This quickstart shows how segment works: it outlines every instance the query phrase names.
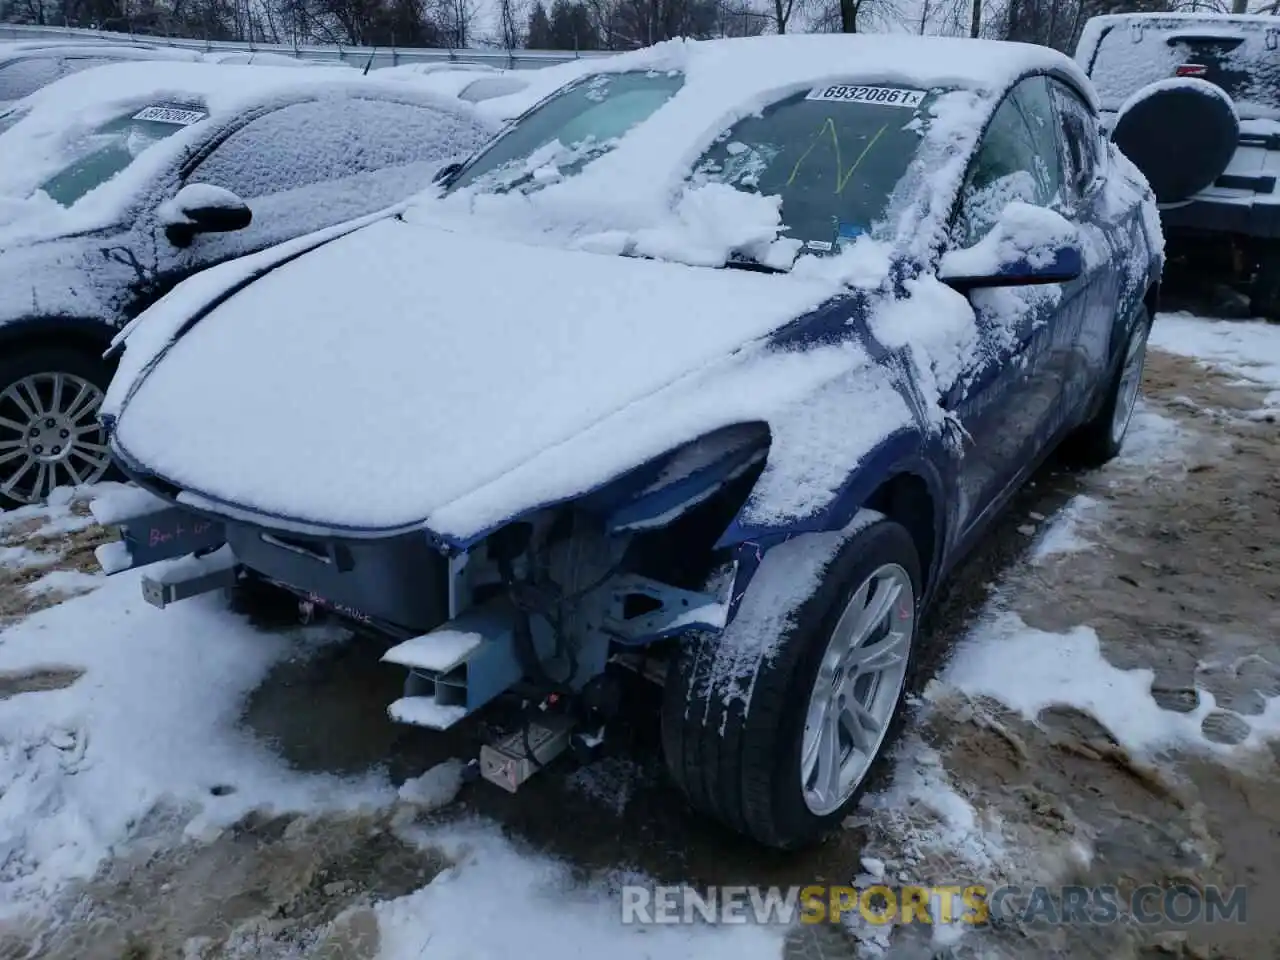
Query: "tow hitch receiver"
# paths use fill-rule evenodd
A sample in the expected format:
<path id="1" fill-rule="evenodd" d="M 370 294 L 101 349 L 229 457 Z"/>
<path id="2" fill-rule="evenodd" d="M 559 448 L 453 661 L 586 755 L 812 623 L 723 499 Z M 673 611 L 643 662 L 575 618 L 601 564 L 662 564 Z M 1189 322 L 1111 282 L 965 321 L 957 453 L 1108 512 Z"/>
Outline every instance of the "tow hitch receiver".
<path id="1" fill-rule="evenodd" d="M 187 556 L 159 564 L 155 570 L 142 578 L 142 594 L 147 602 L 159 608 L 192 596 L 234 586 L 237 579 L 237 561 L 229 546 L 224 545 L 211 553 L 200 556 Z"/>
<path id="2" fill-rule="evenodd" d="M 493 745 L 482 745 L 479 758 L 480 772 L 483 778 L 511 793 L 515 793 L 519 787 L 539 770 L 569 748 L 574 720 L 567 715 L 543 713 L 535 720 L 508 735 Z"/>

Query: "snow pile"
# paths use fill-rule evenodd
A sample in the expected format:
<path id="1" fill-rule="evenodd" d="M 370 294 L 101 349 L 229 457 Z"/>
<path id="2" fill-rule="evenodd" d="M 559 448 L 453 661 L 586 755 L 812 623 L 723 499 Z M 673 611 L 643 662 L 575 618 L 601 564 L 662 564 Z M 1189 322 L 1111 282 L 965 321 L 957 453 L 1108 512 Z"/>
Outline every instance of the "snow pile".
<path id="1" fill-rule="evenodd" d="M 1194 439 L 1177 418 L 1166 415 L 1157 407 L 1139 395 L 1121 452 L 1117 459 L 1118 463 L 1149 466 L 1155 464 L 1180 462 L 1185 456 L 1187 445 Z"/>
<path id="2" fill-rule="evenodd" d="M 69 880 L 88 877 L 128 837 L 133 826 L 158 804 L 185 812 L 189 835 L 204 837 L 256 808 L 308 811 L 390 802 L 391 792 L 374 777 L 361 781 L 292 773 L 236 723 L 243 699 L 276 661 L 328 636 L 318 630 L 292 637 L 263 635 L 226 611 L 218 600 L 202 596 L 161 612 L 142 601 L 137 574 L 120 574 L 90 594 L 39 613 L 0 634 L 0 673 L 19 676 L 46 670 L 84 672 L 71 686 L 0 699 L 0 915 L 36 909 Z"/>
<path id="3" fill-rule="evenodd" d="M 1124 670 L 1112 666 L 1103 656 L 1097 633 L 1083 625 L 1060 635 L 1031 628 L 1012 612 L 996 611 L 958 645 L 953 658 L 931 689 L 951 687 L 973 697 L 988 696 L 1022 715 L 1028 722 L 1036 722 L 1041 712 L 1053 706 L 1075 708 L 1095 718 L 1131 755 L 1141 758 L 1180 748 L 1226 753 L 1253 749 L 1280 730 L 1280 698 L 1270 698 L 1262 715 L 1242 718 L 1250 727 L 1250 736 L 1239 745 L 1224 745 L 1206 739 L 1201 724 L 1215 706 L 1212 695 L 1202 690 L 1197 708 L 1185 714 L 1161 708 L 1150 693 L 1155 672 L 1147 668 Z"/>
<path id="4" fill-rule="evenodd" d="M 1216 368 L 1239 378 L 1240 384 L 1268 391 L 1258 416 L 1280 414 L 1280 325 L 1261 322 L 1244 322 L 1203 319 L 1184 313 L 1161 314 L 1153 326 L 1149 342 L 1151 347 L 1171 353 L 1197 359 L 1203 366 Z"/>
<path id="5" fill-rule="evenodd" d="M 981 277 L 995 275 L 1003 266 L 1025 260 L 1033 269 L 1051 266 L 1061 248 L 1079 243 L 1078 229 L 1074 225 L 1052 210 L 1016 200 L 1007 204 L 995 220 L 992 230 L 971 247 L 949 251 L 939 261 L 939 277 Z"/>
<path id="6" fill-rule="evenodd" d="M 1081 494 L 1074 497 L 1060 509 L 1041 533 L 1032 550 L 1031 559 L 1034 564 L 1041 564 L 1054 557 L 1091 549 L 1095 543 L 1084 534 L 1094 531 L 1099 522 L 1100 502 L 1091 497 Z"/>
<path id="7" fill-rule="evenodd" d="M 631 252 L 636 255 L 706 266 L 721 266 L 730 253 L 737 253 L 766 265 L 784 269 L 790 266 L 800 248 L 801 240 L 778 238 L 782 228 L 780 196 L 767 197 L 742 191 L 723 183 L 711 183 L 689 189 L 676 204 L 674 229 L 656 228 L 637 232 Z"/>
<path id="8" fill-rule="evenodd" d="M 75 506 L 100 492 L 119 489 L 125 485 L 107 481 L 95 486 L 78 488 L 60 487 L 51 492 L 45 505 L 31 505 L 0 512 L 0 535 L 10 537 L 20 530 L 26 538 L 48 538 L 81 530 L 93 525 L 94 519 L 76 511 Z"/>
<path id="9" fill-rule="evenodd" d="M 1240 119 L 1234 103 L 1229 95 L 1220 87 L 1205 80 L 1193 77 L 1170 77 L 1150 84 L 1136 91 L 1119 106 L 1117 113 L 1116 124 L 1130 111 L 1140 104 L 1154 96 L 1171 91 L 1183 91 L 1221 101 L 1228 107 L 1237 125 Z"/>
<path id="10" fill-rule="evenodd" d="M 454 863 L 427 886 L 407 896 L 375 906 L 378 922 L 381 960 L 456 960 L 461 957 L 492 958 L 520 955 L 531 957 L 608 957 L 619 960 L 778 960 L 783 956 L 784 927 L 740 924 L 623 925 L 623 898 L 576 882 L 567 864 L 520 854 L 492 828 L 479 825 L 420 833 L 417 841 L 442 850 Z"/>

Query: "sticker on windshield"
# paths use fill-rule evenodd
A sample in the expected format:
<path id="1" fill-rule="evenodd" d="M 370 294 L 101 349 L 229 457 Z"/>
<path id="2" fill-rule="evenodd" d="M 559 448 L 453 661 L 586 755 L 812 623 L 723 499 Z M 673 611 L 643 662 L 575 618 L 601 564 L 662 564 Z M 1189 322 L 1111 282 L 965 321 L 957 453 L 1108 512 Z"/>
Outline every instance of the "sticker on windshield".
<path id="1" fill-rule="evenodd" d="M 194 124 L 204 119 L 208 114 L 199 111 L 157 106 L 150 106 L 139 111 L 132 119 L 158 122 L 185 126 Z"/>
<path id="2" fill-rule="evenodd" d="M 831 101 L 885 105 L 912 108 L 919 106 L 928 91 L 902 88 L 836 84 L 812 89 L 805 100 Z"/>

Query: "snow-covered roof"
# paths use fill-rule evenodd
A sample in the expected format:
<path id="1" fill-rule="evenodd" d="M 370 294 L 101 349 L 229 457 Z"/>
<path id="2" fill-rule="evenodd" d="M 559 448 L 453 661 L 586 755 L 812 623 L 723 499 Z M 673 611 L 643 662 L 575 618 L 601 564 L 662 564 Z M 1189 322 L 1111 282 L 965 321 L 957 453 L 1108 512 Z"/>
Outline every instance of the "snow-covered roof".
<path id="1" fill-rule="evenodd" d="M 595 71 L 605 60 L 592 58 L 511 72 L 524 82 L 524 87 L 519 91 L 485 101 L 478 111 L 496 121 L 503 122 L 514 119 L 562 87 Z"/>
<path id="2" fill-rule="evenodd" d="M 1087 95 L 1090 85 L 1069 57 L 1039 45 L 973 39 L 907 35 L 798 34 L 705 41 L 671 41 L 630 53 L 560 64 L 533 71 L 529 88 L 513 97 L 494 99 L 483 110 L 491 115 L 502 109 L 510 118 L 562 86 L 584 75 L 650 68 L 686 70 L 692 82 L 719 73 L 723 88 L 738 90 L 746 97 L 840 80 L 893 82 L 925 87 L 1000 88 L 1028 71 L 1056 71 L 1078 83 Z"/>
<path id="3" fill-rule="evenodd" d="M 534 70 L 526 71 L 505 70 L 476 64 L 431 63 L 427 64 L 409 64 L 382 69 L 376 72 L 380 79 L 394 80 L 406 83 L 411 83 L 445 96 L 456 97 L 472 102 L 522 93 L 530 83 L 524 74 L 538 72 Z"/>
<path id="4" fill-rule="evenodd" d="M 203 58 L 198 51 L 167 47 L 153 47 L 140 44 L 75 43 L 60 43 L 44 45 L 15 44 L 18 50 L 0 46 L 0 65 L 16 59 L 62 57 L 107 58 L 123 60 L 160 60 L 196 62 Z"/>
<path id="5" fill-rule="evenodd" d="M 1186 52 L 1166 42 L 1175 36 L 1240 41 L 1239 46 L 1223 50 L 1217 56 L 1235 77 L 1226 86 L 1242 117 L 1280 119 L 1280 99 L 1276 94 L 1280 73 L 1271 45 L 1280 33 L 1280 19 L 1273 16 L 1199 13 L 1150 13 L 1142 14 L 1116 14 L 1094 17 L 1086 23 L 1075 53 L 1076 62 L 1089 73 L 1103 109 L 1115 110 L 1148 85 L 1175 76 L 1176 68 L 1186 60 Z"/>
<path id="6" fill-rule="evenodd" d="M 26 203 L 38 186 L 67 162 L 68 147 L 103 124 L 134 109 L 161 104 L 198 104 L 209 116 L 149 148 L 123 172 L 85 198 L 94 210 L 76 210 L 77 229 L 88 229 L 111 221 L 122 196 L 129 196 L 224 122 L 253 109 L 306 97 L 345 96 L 361 92 L 378 92 L 396 99 L 474 117 L 469 104 L 414 85 L 362 75 L 357 70 L 273 66 L 146 62 L 108 65 L 70 75 L 38 91 L 16 105 L 23 117 L 0 135 L 0 212 L 0 224 L 13 223 L 20 213 L 15 206 Z M 54 210 L 42 218 L 49 231 L 60 232 L 65 226 Z"/>
<path id="7" fill-rule="evenodd" d="M 262 66 L 278 66 L 295 68 L 302 67 L 322 67 L 354 69 L 352 65 L 340 60 L 327 61 L 312 59 L 298 58 L 285 54 L 259 50 L 253 51 L 214 51 L 204 54 L 201 58 L 204 62 L 211 63 L 237 65 L 251 64 Z"/>

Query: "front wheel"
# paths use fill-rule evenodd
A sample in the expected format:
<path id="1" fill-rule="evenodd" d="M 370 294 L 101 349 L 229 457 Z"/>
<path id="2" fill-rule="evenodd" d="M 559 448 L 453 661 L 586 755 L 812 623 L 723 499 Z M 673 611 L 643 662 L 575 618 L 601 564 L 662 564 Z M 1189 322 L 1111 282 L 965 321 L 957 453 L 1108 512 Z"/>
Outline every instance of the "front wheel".
<path id="1" fill-rule="evenodd" d="M 96 418 L 112 373 L 101 359 L 73 349 L 43 347 L 16 351 L 0 363 L 0 507 L 9 508 L 43 502 L 56 487 L 90 484 L 102 479 L 111 466 L 105 432 Z"/>
<path id="2" fill-rule="evenodd" d="M 813 842 L 840 822 L 867 784 L 897 731 L 914 652 L 921 581 L 919 557 L 908 531 L 894 521 L 878 518 L 845 541 L 822 571 L 809 595 L 793 609 L 778 609 L 795 596 L 798 565 L 788 553 L 803 537 L 768 551 L 743 600 L 739 617 L 724 635 L 703 635 L 684 644 L 670 665 L 662 713 L 663 746 L 668 769 L 693 806 L 765 845 L 786 849 Z M 724 670 L 744 636 L 772 626 L 781 630 L 774 640 L 756 637 L 770 648 L 746 673 Z"/>

